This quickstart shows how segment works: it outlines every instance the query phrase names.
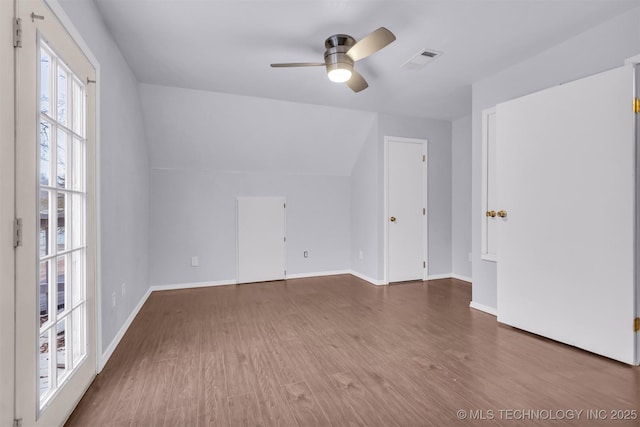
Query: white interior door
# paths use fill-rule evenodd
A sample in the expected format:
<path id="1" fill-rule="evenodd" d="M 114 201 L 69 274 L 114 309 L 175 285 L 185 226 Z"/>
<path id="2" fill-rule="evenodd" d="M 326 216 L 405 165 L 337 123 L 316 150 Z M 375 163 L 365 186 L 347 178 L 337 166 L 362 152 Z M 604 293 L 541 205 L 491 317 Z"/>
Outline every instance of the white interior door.
<path id="1" fill-rule="evenodd" d="M 96 374 L 95 284 L 96 242 L 95 204 L 96 200 L 95 169 L 95 85 L 87 80 L 95 81 L 95 69 L 46 4 L 39 0 L 19 0 L 17 4 L 22 26 L 22 47 L 17 49 L 16 154 L 16 215 L 23 222 L 22 243 L 16 250 L 16 416 L 24 426 L 61 426 Z"/>
<path id="2" fill-rule="evenodd" d="M 13 19 L 13 2 L 7 1 L 0 1 L 0 62 L 0 243 L 0 340 L 2 347 L 0 354 L 0 425 L 7 426 L 12 424 L 14 407 L 14 374 L 15 370 L 14 359 L 14 315 L 15 311 L 14 278 L 13 220 L 14 216 L 14 192 L 15 186 L 14 173 L 14 80 L 12 27 L 10 24 Z"/>
<path id="3" fill-rule="evenodd" d="M 634 293 L 635 181 L 636 177 L 633 99 L 633 67 L 626 66 L 497 105 L 498 183 L 499 208 L 508 212 L 499 222 L 498 283 L 498 321 L 627 363 L 634 363 L 634 334 L 635 300 Z"/>
<path id="4" fill-rule="evenodd" d="M 425 144 L 423 140 L 389 139 L 387 143 L 387 210 L 388 214 L 387 223 L 387 269 L 388 282 L 395 282 L 425 279 L 426 263 L 426 196 L 425 192 L 426 184 L 426 163 Z"/>
<path id="5" fill-rule="evenodd" d="M 284 197 L 238 197 L 237 202 L 237 238 L 238 262 L 237 277 L 238 283 L 247 283 L 263 281 L 281 280 L 285 279 L 285 245 L 286 241 L 285 226 L 285 214 L 286 202 Z"/>

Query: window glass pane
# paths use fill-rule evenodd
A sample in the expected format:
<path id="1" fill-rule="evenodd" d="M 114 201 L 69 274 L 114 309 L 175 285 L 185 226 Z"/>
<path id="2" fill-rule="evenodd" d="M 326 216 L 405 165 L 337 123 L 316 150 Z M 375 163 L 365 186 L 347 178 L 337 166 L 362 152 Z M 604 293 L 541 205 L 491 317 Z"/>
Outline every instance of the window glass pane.
<path id="1" fill-rule="evenodd" d="M 67 73 L 59 64 L 57 72 L 57 121 L 62 124 L 66 126 L 67 124 Z"/>
<path id="2" fill-rule="evenodd" d="M 71 249 L 76 249 L 85 246 L 85 204 L 86 196 L 83 194 L 74 194 L 71 196 L 72 204 L 71 210 L 73 213 L 73 217 L 69 220 L 72 231 L 71 235 L 72 237 Z"/>
<path id="3" fill-rule="evenodd" d="M 49 357 L 50 359 L 49 345 L 50 341 L 49 336 L 51 328 L 40 335 L 39 340 L 39 353 L 38 368 L 39 372 L 40 394 L 40 400 L 42 401 L 46 394 L 50 389 L 51 385 L 50 378 L 50 370 Z"/>
<path id="4" fill-rule="evenodd" d="M 80 135 L 80 136 L 85 137 L 84 126 L 84 87 L 74 78 L 72 88 L 73 86 L 73 131 Z"/>
<path id="5" fill-rule="evenodd" d="M 84 263 L 85 255 L 85 249 L 79 250 L 71 253 L 71 266 L 70 270 L 71 276 L 68 282 L 70 284 L 71 294 L 71 303 L 73 307 L 84 300 L 84 287 L 86 279 L 85 274 L 85 267 Z"/>
<path id="6" fill-rule="evenodd" d="M 40 55 L 40 112 L 50 115 L 51 81 L 51 58 L 45 50 L 41 48 Z"/>
<path id="7" fill-rule="evenodd" d="M 49 185 L 50 181 L 50 146 L 51 124 L 45 120 L 41 120 L 40 129 L 40 163 L 39 180 L 41 185 Z"/>
<path id="8" fill-rule="evenodd" d="M 84 304 L 74 309 L 72 313 L 72 320 L 71 322 L 72 326 L 73 354 L 73 365 L 75 368 L 86 353 L 86 346 L 84 325 L 86 324 L 85 319 L 85 308 Z"/>
<path id="9" fill-rule="evenodd" d="M 57 198 L 57 235 L 56 239 L 57 243 L 57 251 L 64 251 L 66 248 L 67 234 L 66 227 L 67 207 L 66 193 L 58 193 Z"/>
<path id="10" fill-rule="evenodd" d="M 72 172 L 71 170 L 73 185 L 72 189 L 79 191 L 84 191 L 85 163 L 85 142 L 77 138 L 73 138 L 72 161 Z"/>
<path id="11" fill-rule="evenodd" d="M 45 190 L 40 191 L 39 206 L 40 227 L 39 230 L 39 250 L 40 258 L 49 254 L 49 241 L 50 229 L 49 220 L 50 192 Z"/>
<path id="12" fill-rule="evenodd" d="M 67 148 L 68 134 L 63 130 L 59 128 L 57 131 L 57 172 L 56 179 L 58 187 L 62 188 L 66 188 L 67 174 Z"/>
<path id="13" fill-rule="evenodd" d="M 67 322 L 66 318 L 56 324 L 56 368 L 58 381 L 57 382 L 59 385 L 61 380 L 67 372 L 67 368 L 68 364 L 67 362 L 66 345 L 66 332 Z"/>
<path id="14" fill-rule="evenodd" d="M 65 295 L 65 287 L 68 275 L 67 271 L 66 254 L 57 258 L 57 280 L 56 284 L 57 290 L 56 302 L 57 306 L 57 313 L 61 313 L 65 308 L 66 304 L 65 303 L 66 300 Z"/>
<path id="15" fill-rule="evenodd" d="M 49 287 L 50 267 L 50 261 L 44 261 L 39 263 L 39 295 L 40 317 L 40 326 L 44 325 L 48 321 L 49 317 Z"/>

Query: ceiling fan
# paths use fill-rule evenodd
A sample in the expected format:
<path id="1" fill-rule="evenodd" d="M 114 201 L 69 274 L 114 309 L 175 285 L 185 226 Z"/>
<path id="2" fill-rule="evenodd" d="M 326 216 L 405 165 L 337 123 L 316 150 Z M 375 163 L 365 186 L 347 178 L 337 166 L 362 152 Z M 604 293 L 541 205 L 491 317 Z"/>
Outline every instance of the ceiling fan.
<path id="1" fill-rule="evenodd" d="M 364 78 L 357 72 L 353 68 L 356 61 L 363 59 L 382 49 L 396 39 L 395 35 L 385 27 L 381 27 L 372 32 L 359 41 L 348 35 L 344 34 L 335 34 L 326 39 L 325 44 L 324 62 L 294 63 L 279 63 L 271 64 L 271 67 L 277 68 L 292 67 L 302 67 L 325 66 L 327 71 L 328 77 L 331 81 L 340 83 L 344 82 L 355 92 L 359 92 L 367 88 L 368 84 Z"/>

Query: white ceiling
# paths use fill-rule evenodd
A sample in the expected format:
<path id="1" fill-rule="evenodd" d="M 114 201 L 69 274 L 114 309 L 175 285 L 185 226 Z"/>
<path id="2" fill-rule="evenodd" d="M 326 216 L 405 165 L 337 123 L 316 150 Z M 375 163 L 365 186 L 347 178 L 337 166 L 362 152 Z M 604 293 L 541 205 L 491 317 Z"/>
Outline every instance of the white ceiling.
<path id="1" fill-rule="evenodd" d="M 323 1 L 319 0 L 95 0 L 106 22 L 139 81 L 145 83 L 404 115 L 446 119 L 452 119 L 471 113 L 471 83 L 523 60 L 640 4 L 640 0 L 449 0 L 445 1 L 365 0 Z M 397 40 L 378 53 L 357 63 L 356 68 L 368 81 L 371 87 L 360 93 L 354 93 L 344 85 L 329 82 L 323 68 L 272 69 L 271 62 L 318 62 L 323 60 L 324 40 L 334 33 L 345 33 L 359 39 L 380 26 L 385 26 L 397 35 Z M 400 66 L 423 48 L 445 52 L 441 57 L 420 70 L 408 70 Z"/>

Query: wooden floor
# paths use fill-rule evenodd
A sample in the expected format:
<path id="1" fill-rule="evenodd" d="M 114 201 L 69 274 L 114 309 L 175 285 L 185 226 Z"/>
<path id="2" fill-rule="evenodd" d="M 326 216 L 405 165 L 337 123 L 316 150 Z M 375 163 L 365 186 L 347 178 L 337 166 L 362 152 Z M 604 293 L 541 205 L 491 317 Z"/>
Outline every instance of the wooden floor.
<path id="1" fill-rule="evenodd" d="M 640 425 L 640 370 L 498 324 L 495 317 L 468 308 L 472 289 L 467 283 L 451 279 L 377 287 L 347 275 L 277 282 L 158 292 L 151 295 L 105 367 L 69 419 L 67 426 L 343 426 L 569 426 Z"/>

